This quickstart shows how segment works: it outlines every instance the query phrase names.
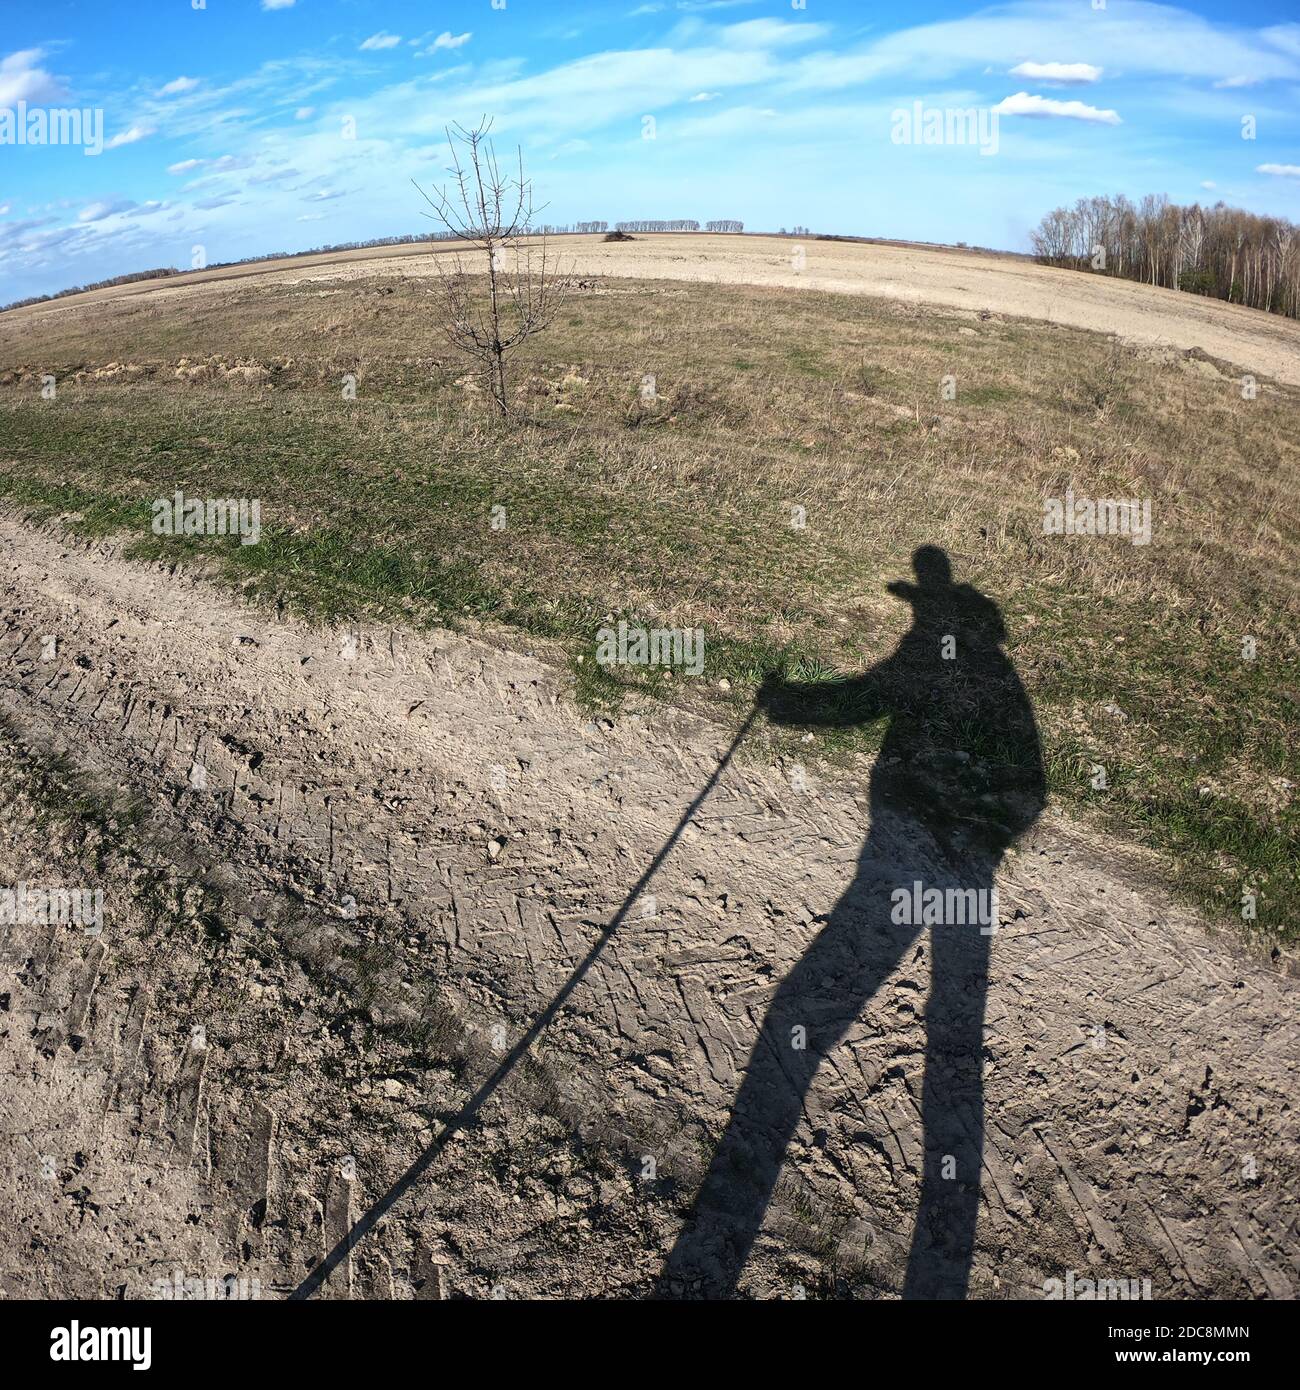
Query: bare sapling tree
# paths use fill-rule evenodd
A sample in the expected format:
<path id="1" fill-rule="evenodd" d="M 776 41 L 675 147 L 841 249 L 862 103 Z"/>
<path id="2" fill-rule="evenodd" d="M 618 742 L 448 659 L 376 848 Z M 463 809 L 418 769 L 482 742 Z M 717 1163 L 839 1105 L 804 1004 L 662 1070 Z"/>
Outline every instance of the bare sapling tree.
<path id="1" fill-rule="evenodd" d="M 444 330 L 453 346 L 482 364 L 496 409 L 505 418 L 511 414 L 506 372 L 507 356 L 522 343 L 548 326 L 571 286 L 571 277 L 561 273 L 543 237 L 530 236 L 534 214 L 532 184 L 524 175 L 521 150 L 517 155 L 517 170 L 502 173 L 490 135 L 491 121 L 485 117 L 473 130 L 457 125 L 446 132 L 452 159 L 448 183 L 429 192 L 415 185 L 433 211 L 424 214 L 439 223 L 445 235 L 475 253 L 482 253 L 487 295 L 476 292 L 475 277 L 463 262 L 460 249 L 450 256 L 435 256 L 442 299 Z"/>

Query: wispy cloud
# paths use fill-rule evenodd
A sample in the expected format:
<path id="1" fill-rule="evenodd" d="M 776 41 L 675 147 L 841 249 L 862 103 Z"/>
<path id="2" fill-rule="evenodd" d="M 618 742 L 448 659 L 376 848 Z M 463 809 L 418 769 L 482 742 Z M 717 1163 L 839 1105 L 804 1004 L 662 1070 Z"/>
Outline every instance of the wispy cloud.
<path id="1" fill-rule="evenodd" d="M 772 18 L 763 18 L 739 22 L 726 26 L 721 36 L 727 47 L 771 49 L 811 43 L 830 33 L 830 25 L 811 22 L 794 23 Z"/>
<path id="2" fill-rule="evenodd" d="M 1220 80 L 1243 74 L 1259 81 L 1300 79 L 1300 24 L 1261 30 L 1218 24 L 1192 11 L 1145 0 L 1129 0 L 1102 13 L 1077 0 L 1017 0 L 969 15 L 898 30 L 851 50 L 809 56 L 800 86 L 852 85 L 890 75 L 905 75 L 914 82 L 941 80 L 985 66 L 1005 72 L 1007 63 L 1035 61 L 1031 55 L 1055 52 L 1109 72 Z"/>
<path id="3" fill-rule="evenodd" d="M 93 202 L 82 209 L 78 215 L 78 221 L 84 223 L 98 222 L 114 214 L 128 210 L 136 206 L 133 201 L 126 199 L 104 199 Z"/>
<path id="4" fill-rule="evenodd" d="M 440 50 L 455 50 L 467 44 L 472 38 L 472 31 L 467 31 L 458 35 L 454 35 L 449 31 L 442 31 L 430 44 L 425 52 L 434 52 Z"/>
<path id="5" fill-rule="evenodd" d="M 151 136 L 157 132 L 153 126 L 133 125 L 126 130 L 115 135 L 105 142 L 105 149 L 112 149 L 118 148 L 136 143 Z"/>

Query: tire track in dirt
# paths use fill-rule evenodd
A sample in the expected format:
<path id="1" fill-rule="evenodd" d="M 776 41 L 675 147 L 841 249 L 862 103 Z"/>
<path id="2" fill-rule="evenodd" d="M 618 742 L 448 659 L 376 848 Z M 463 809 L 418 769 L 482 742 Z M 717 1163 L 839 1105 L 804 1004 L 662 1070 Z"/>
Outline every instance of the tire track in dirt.
<path id="1" fill-rule="evenodd" d="M 727 734 L 676 710 L 592 723 L 566 700 L 563 677 L 540 661 L 457 636 L 372 627 L 354 635 L 266 619 L 192 576 L 124 563 L 111 545 L 81 546 L 6 519 L 0 525 L 6 559 L 3 711 L 36 742 L 52 741 L 164 803 L 218 859 L 283 882 L 323 905 L 345 903 L 417 926 L 434 942 L 432 973 L 466 1018 L 514 1043 L 565 982 L 713 771 Z M 972 1295 L 1001 1296 L 1038 1290 L 1050 1275 L 1151 1279 L 1155 1297 L 1293 1296 L 1297 1245 L 1297 1037 L 1293 982 L 1210 933 L 1192 912 L 1175 905 L 1122 850 L 1049 814 L 1006 860 L 998 884 L 1005 925 L 994 938 L 985 1038 L 986 1141 Z M 768 1001 L 851 879 L 869 818 L 864 795 L 847 780 L 816 779 L 797 793 L 781 767 L 753 757 L 732 766 L 546 1034 L 569 1100 L 610 1134 L 653 1135 L 660 1170 L 691 1173 L 721 1128 Z M 919 1106 L 929 945 L 922 935 L 819 1074 L 786 1161 L 784 1198 L 767 1220 L 770 1245 L 819 1212 L 841 1258 L 857 1263 L 883 1294 L 898 1289 L 920 1188 Z M 882 886 L 925 866 L 934 849 L 899 843 L 896 864 L 880 863 Z M 401 1169 L 369 1178 L 373 1198 Z M 58 637 L 55 659 L 41 660 L 44 635 Z"/>

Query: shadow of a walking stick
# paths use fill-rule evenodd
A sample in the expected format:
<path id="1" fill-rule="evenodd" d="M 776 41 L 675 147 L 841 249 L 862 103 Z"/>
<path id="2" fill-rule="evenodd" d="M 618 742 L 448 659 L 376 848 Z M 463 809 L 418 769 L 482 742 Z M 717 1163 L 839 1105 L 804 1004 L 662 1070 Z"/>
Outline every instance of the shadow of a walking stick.
<path id="1" fill-rule="evenodd" d="M 317 1292 L 338 1266 L 419 1179 L 430 1169 L 451 1139 L 473 1122 L 483 1107 L 556 1016 L 624 920 L 628 912 L 673 849 L 689 822 L 717 783 L 757 716 L 757 706 L 747 717 L 703 788 L 697 793 L 673 831 L 561 989 L 475 1093 L 393 1185 L 385 1195 L 372 1205 L 289 1297 L 290 1301 L 307 1299 Z"/>

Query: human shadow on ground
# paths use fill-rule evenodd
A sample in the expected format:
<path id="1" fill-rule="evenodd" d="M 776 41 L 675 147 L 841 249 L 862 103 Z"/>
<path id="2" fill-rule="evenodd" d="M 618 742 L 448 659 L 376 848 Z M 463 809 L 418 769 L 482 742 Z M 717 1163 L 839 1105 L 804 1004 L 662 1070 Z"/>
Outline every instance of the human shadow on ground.
<path id="1" fill-rule="evenodd" d="M 922 1086 L 923 1172 L 902 1294 L 906 1298 L 962 1298 L 966 1294 L 974 1245 L 983 1147 L 983 1037 L 990 943 L 997 926 L 993 876 L 1008 846 L 1034 822 L 1045 803 L 1045 778 L 1036 721 L 1021 682 L 1003 647 L 1007 634 L 997 604 L 968 584 L 954 584 L 946 552 L 926 545 L 912 557 L 917 583 L 891 583 L 889 591 L 913 606 L 913 624 L 891 656 L 855 678 L 811 684 L 768 679 L 758 696 L 773 721 L 816 729 L 888 722 L 870 785 L 871 822 L 853 881 L 771 1000 L 744 1071 L 744 1078 L 692 1210 L 657 1280 L 659 1297 L 731 1297 L 761 1226 L 818 1067 L 849 1031 L 909 948 L 930 946 L 930 990 L 925 1010 L 925 1066 Z"/>

